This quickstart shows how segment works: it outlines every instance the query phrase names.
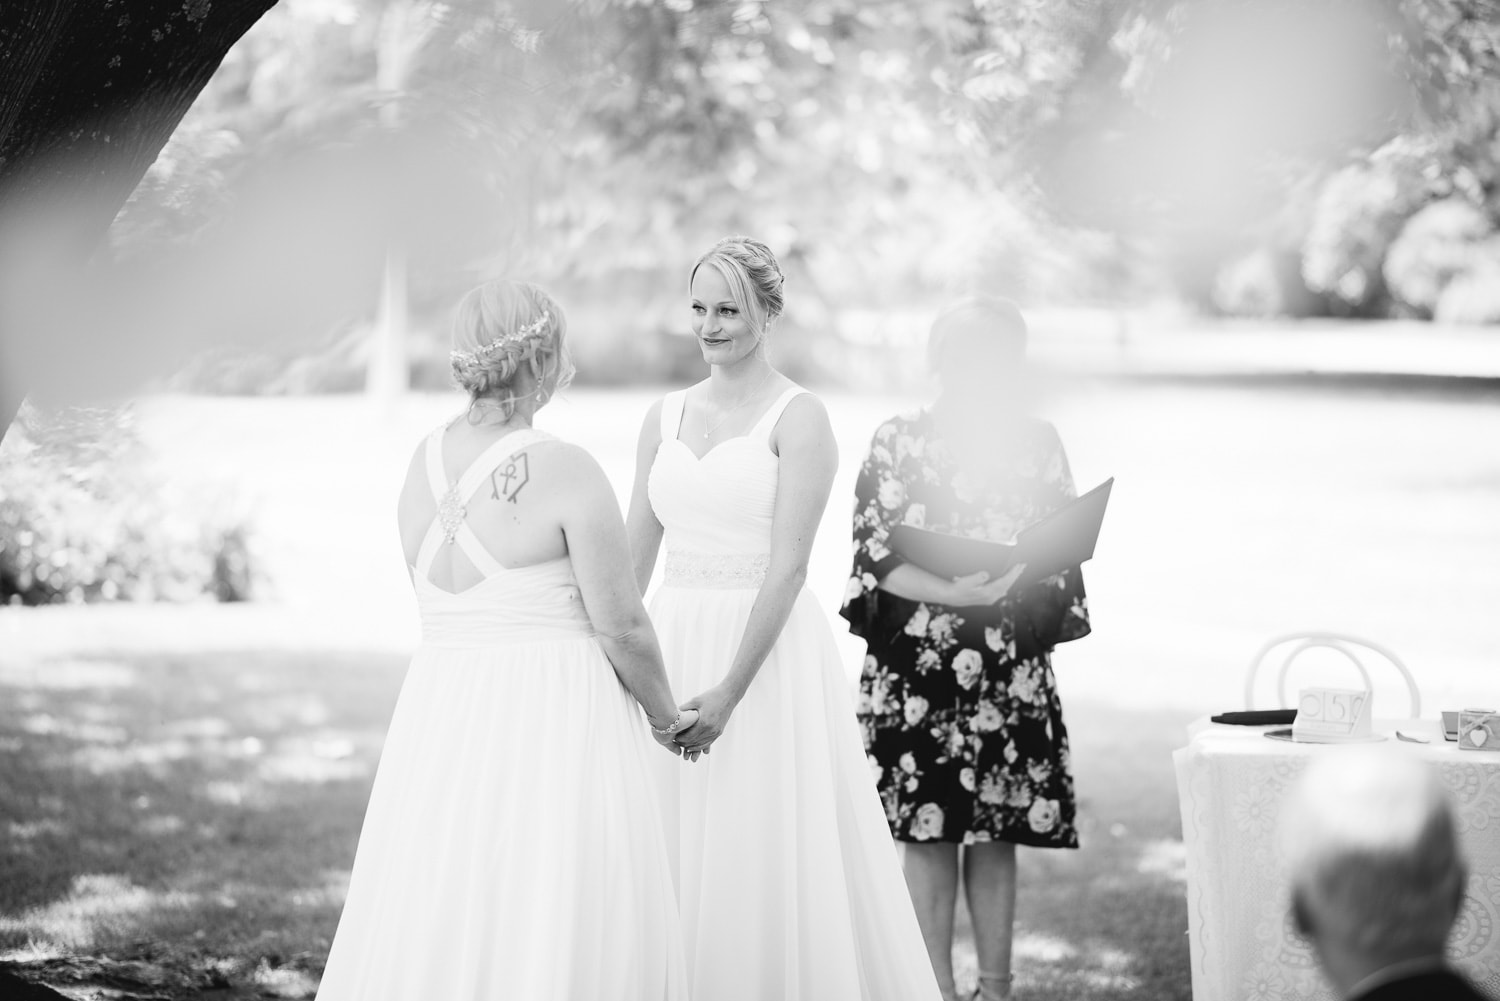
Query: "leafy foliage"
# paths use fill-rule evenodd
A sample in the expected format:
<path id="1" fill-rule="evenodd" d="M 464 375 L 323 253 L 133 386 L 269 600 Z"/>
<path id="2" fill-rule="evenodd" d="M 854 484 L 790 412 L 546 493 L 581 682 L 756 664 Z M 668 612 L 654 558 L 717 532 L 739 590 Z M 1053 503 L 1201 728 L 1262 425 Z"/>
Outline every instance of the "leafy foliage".
<path id="1" fill-rule="evenodd" d="M 254 588 L 251 535 L 246 516 L 223 498 L 194 496 L 177 484 L 156 480 L 127 410 L 71 408 L 46 414 L 27 407 L 6 437 L 0 456 L 0 603 L 37 604 L 132 600 L 189 600 L 206 596 L 222 601 L 246 600 Z"/>
<path id="2" fill-rule="evenodd" d="M 1322 292 L 1356 310 L 1381 307 L 1387 295 L 1381 265 L 1410 217 L 1431 197 L 1431 185 L 1425 174 L 1431 148 L 1397 140 L 1365 161 L 1351 165 L 1333 174 L 1321 189 L 1304 247 L 1303 272 L 1310 288 Z"/>
<path id="3" fill-rule="evenodd" d="M 1470 271 L 1493 227 L 1483 211 L 1462 197 L 1448 197 L 1428 204 L 1406 221 L 1384 260 L 1385 282 L 1399 302 L 1425 316 L 1431 316 L 1447 287 L 1458 277 Z"/>
<path id="4" fill-rule="evenodd" d="M 115 226 L 116 253 L 125 258 L 172 241 L 210 251 L 223 216 L 263 216 L 257 263 L 285 255 L 299 264 L 254 275 L 263 296 L 211 322 L 262 356 L 254 367 L 197 363 L 178 383 L 250 390 L 358 386 L 383 258 L 369 247 L 397 246 L 409 272 L 413 373 L 440 382 L 446 310 L 468 284 L 495 273 L 521 273 L 555 287 L 572 314 L 584 380 L 658 379 L 682 364 L 683 279 L 698 250 L 726 233 L 751 231 L 777 247 L 789 276 L 789 307 L 780 332 L 809 377 L 831 376 L 828 346 L 859 334 L 869 312 L 927 313 L 949 294 L 978 287 L 1029 302 L 1126 300 L 1172 282 L 1188 299 L 1225 311 L 1429 315 L 1437 308 L 1391 295 L 1385 261 L 1408 219 L 1431 200 L 1460 195 L 1493 220 L 1500 177 L 1500 63 L 1496 0 L 1266 0 L 1055 0 L 858 3 L 854 0 L 572 0 L 286 0 L 237 46 Z M 336 209 L 277 212 L 276 199 L 312 206 L 331 188 Z"/>

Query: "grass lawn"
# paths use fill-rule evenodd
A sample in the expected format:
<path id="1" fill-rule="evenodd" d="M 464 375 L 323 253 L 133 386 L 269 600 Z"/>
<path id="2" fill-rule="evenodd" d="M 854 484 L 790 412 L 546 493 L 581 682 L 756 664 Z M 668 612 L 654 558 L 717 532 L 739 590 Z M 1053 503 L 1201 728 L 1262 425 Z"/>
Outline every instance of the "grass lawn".
<path id="1" fill-rule="evenodd" d="M 200 475 L 225 482 L 255 510 L 261 560 L 273 583 L 253 606 L 0 609 L 0 963 L 83 999 L 311 997 L 335 926 L 372 772 L 416 627 L 392 528 L 390 505 L 413 443 L 455 406 L 452 397 L 410 396 L 383 414 L 361 398 L 153 399 L 143 404 L 143 432 L 171 484 Z M 1239 705 L 1244 662 L 1269 634 L 1308 627 L 1363 633 L 1400 651 L 1421 681 L 1427 711 L 1496 702 L 1500 635 L 1488 627 L 1498 601 L 1500 408 L 1490 396 L 1319 388 L 1079 382 L 1051 402 L 1081 486 L 1118 475 L 1107 535 L 1087 573 L 1095 633 L 1057 651 L 1057 676 L 1073 736 L 1084 848 L 1076 852 L 1023 851 L 1016 960 L 1020 996 L 1031 1000 L 1190 997 L 1181 849 L 1171 757 L 1189 718 Z M 842 394 L 828 396 L 844 463 L 812 557 L 811 589 L 831 615 L 844 586 L 850 487 L 873 426 L 910 401 Z M 576 390 L 546 411 L 546 427 L 591 449 L 621 492 L 628 488 L 638 420 L 657 392 Z M 972 981 L 975 960 L 969 948 L 959 954 L 960 978 Z"/>
<path id="2" fill-rule="evenodd" d="M 0 802 L 8 807 L 0 840 L 0 960 L 9 970 L 78 998 L 202 998 L 311 997 L 335 928 L 366 798 L 405 662 L 391 654 L 290 654 L 279 652 L 63 659 L 0 672 Z M 1186 714 L 1119 711 L 1083 702 L 1070 707 L 1085 847 L 1077 852 L 1023 851 L 1016 965 L 1022 996 L 1032 999 L 1189 998 L 1186 926 L 1174 784 L 1168 750 L 1181 743 Z M 973 950 L 965 942 L 959 956 L 961 975 L 973 977 Z"/>

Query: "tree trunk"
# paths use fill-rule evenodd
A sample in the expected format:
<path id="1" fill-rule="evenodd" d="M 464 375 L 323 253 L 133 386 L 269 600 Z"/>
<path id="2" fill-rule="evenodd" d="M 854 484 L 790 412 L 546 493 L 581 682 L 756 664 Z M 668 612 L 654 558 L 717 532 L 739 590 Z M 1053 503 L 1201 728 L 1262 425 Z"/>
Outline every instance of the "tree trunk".
<path id="1" fill-rule="evenodd" d="M 392 247 L 387 250 L 379 307 L 370 342 L 370 354 L 366 377 L 366 394 L 383 414 L 389 414 L 408 387 L 409 380 L 406 347 L 408 318 L 406 261 L 398 248 Z"/>
<path id="2" fill-rule="evenodd" d="M 80 265 L 96 250 L 116 215 L 233 44 L 273 5 L 275 0 L 5 0 L 0 5 L 0 291 L 56 269 Z M 37 381 L 57 377 L 54 368 L 107 332 L 58 330 L 38 323 L 39 317 L 0 314 L 0 434 L 8 426 L 21 400 Z M 26 339 L 43 333 L 69 341 L 48 351 L 23 350 Z M 21 223 L 38 211 L 46 213 L 33 230 Z"/>

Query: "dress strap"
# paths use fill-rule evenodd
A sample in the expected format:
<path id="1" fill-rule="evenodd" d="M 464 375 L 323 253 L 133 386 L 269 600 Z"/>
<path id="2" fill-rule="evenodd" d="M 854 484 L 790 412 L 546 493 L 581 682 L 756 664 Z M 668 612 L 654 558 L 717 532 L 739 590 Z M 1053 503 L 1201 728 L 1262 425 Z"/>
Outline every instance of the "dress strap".
<path id="1" fill-rule="evenodd" d="M 441 446 L 447 424 L 436 427 L 426 440 L 424 450 L 424 464 L 431 491 L 441 508 L 448 486 L 442 460 Z M 412 568 L 418 575 L 426 577 L 440 545 L 445 537 L 445 531 L 439 517 L 434 517 L 424 536 Z"/>
<path id="2" fill-rule="evenodd" d="M 685 408 L 686 390 L 679 390 L 667 393 L 662 402 L 660 423 L 661 427 L 661 437 L 663 442 L 678 438 Z"/>
<path id="3" fill-rule="evenodd" d="M 413 568 L 417 574 L 426 577 L 441 545 L 445 540 L 457 544 L 481 575 L 486 577 L 504 568 L 484 547 L 467 523 L 465 506 L 487 476 L 506 459 L 530 445 L 553 438 L 550 434 L 532 428 L 509 433 L 485 449 L 463 472 L 456 483 L 449 486 L 443 465 L 441 447 L 446 425 L 429 435 L 426 447 L 426 466 L 430 484 L 438 504 L 438 510 L 420 546 Z M 524 467 L 510 471 L 511 477 L 530 475 Z"/>
<path id="4" fill-rule="evenodd" d="M 786 408 L 795 397 L 809 391 L 801 387 L 795 385 L 790 387 L 774 402 L 746 437 L 758 437 L 765 440 L 769 440 L 771 434 Z"/>
<path id="5" fill-rule="evenodd" d="M 425 578 L 429 576 L 430 568 L 445 537 L 443 527 L 438 519 L 434 518 L 423 538 L 413 565 L 413 570 L 417 575 Z"/>
<path id="6" fill-rule="evenodd" d="M 468 465 L 455 484 L 455 492 L 460 502 L 466 502 L 473 495 L 480 485 L 504 460 L 530 446 L 553 438 L 546 432 L 528 428 L 507 434 L 487 448 Z"/>

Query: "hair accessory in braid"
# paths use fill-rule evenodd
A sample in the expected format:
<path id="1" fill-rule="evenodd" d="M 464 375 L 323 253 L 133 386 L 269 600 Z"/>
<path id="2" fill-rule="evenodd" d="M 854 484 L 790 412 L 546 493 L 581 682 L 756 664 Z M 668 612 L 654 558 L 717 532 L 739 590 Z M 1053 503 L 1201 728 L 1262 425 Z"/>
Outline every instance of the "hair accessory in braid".
<path id="1" fill-rule="evenodd" d="M 537 319 L 513 332 L 506 333 L 472 351 L 464 351 L 454 350 L 450 352 L 450 361 L 464 366 L 472 367 L 486 360 L 509 344 L 520 342 L 544 329 L 551 319 L 551 313 L 544 311 Z M 534 356 L 535 346 L 534 343 L 527 352 L 527 360 Z"/>

